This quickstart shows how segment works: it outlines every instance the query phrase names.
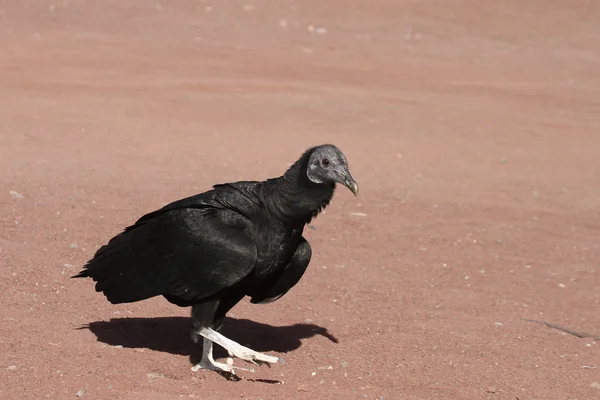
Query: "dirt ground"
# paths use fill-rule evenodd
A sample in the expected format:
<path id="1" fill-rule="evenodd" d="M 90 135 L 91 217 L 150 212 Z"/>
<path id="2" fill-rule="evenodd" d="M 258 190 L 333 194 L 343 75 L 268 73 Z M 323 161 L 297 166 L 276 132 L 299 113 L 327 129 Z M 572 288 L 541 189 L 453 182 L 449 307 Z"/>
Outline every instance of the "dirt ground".
<path id="1" fill-rule="evenodd" d="M 0 1 L 0 352 L 0 399 L 178 399 L 407 399 L 582 400 L 600 397 L 600 356 L 597 342 L 523 320 L 534 319 L 600 335 L 600 212 L 600 4 L 592 1 L 363 0 L 301 1 L 104 0 Z M 70 279 L 101 244 L 142 215 L 180 197 L 207 190 L 213 183 L 278 176 L 310 145 L 333 142 L 345 152 L 362 191 L 357 199 L 347 190 L 338 191 L 331 206 L 305 232 L 313 247 L 313 262 L 300 284 L 275 304 L 260 306 L 244 302 L 233 309 L 225 330 L 231 337 L 260 351 L 281 355 L 287 363 L 242 374 L 242 382 L 229 382 L 216 373 L 190 370 L 201 349 L 189 340 L 189 312 L 159 298 L 115 307 L 94 291 L 93 282 Z"/>

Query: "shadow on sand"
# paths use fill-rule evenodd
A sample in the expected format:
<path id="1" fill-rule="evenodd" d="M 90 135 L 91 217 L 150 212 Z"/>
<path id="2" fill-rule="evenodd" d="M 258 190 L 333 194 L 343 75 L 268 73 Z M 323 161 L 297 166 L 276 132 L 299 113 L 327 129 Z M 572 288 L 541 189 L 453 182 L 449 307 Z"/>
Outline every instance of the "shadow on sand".
<path id="1" fill-rule="evenodd" d="M 144 348 L 179 355 L 189 356 L 192 364 L 199 362 L 201 355 L 201 344 L 195 344 L 191 339 L 190 333 L 192 325 L 190 317 L 159 317 L 157 318 L 115 318 L 108 321 L 96 321 L 80 328 L 89 330 L 94 333 L 99 341 L 113 346 L 120 345 L 126 348 Z M 302 344 L 301 339 L 307 339 L 317 335 L 324 336 L 334 343 L 338 343 L 337 339 L 324 328 L 313 324 L 299 324 L 277 327 L 244 319 L 226 318 L 224 325 L 220 332 L 229 338 L 256 351 L 285 353 L 298 349 Z M 226 351 L 219 346 L 215 346 L 214 351 L 215 358 L 227 357 Z"/>

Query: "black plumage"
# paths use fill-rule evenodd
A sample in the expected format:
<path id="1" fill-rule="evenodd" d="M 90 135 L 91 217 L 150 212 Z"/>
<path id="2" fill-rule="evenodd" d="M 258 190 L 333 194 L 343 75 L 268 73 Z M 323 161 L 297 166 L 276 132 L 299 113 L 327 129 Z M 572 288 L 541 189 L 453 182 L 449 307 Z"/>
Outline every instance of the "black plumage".
<path id="1" fill-rule="evenodd" d="M 196 334 L 204 337 L 204 345 L 210 347 L 209 355 L 206 349 L 199 367 L 233 372 L 232 367 L 213 362 L 211 341 L 224 345 L 217 332 L 227 312 L 247 295 L 253 303 L 269 303 L 281 297 L 301 279 L 311 259 L 311 247 L 302 235 L 304 227 L 328 205 L 332 198 L 337 182 L 344 185 L 357 195 L 359 187 L 349 172 L 346 156 L 334 145 L 323 145 L 308 149 L 282 176 L 261 181 L 242 181 L 216 185 L 209 191 L 173 202 L 158 210 L 145 215 L 101 247 L 76 277 L 91 277 L 96 283 L 96 291 L 102 292 L 112 304 L 134 302 L 162 295 L 170 302 L 181 307 L 192 306 L 192 317 Z M 259 362 L 274 362 L 273 357 L 259 357 L 260 353 L 244 354 L 240 349 L 252 350 L 240 347 L 225 347 L 233 354 L 248 361 Z"/>

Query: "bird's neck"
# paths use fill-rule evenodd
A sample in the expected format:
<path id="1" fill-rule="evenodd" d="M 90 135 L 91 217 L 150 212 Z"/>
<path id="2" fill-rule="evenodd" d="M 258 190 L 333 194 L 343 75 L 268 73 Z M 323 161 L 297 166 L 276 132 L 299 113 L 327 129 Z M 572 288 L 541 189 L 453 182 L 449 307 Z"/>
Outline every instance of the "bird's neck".
<path id="1" fill-rule="evenodd" d="M 318 184 L 311 181 L 306 174 L 308 163 L 309 154 L 307 152 L 285 172 L 283 176 L 267 181 L 273 194 L 271 205 L 272 211 L 276 216 L 285 222 L 292 225 L 303 225 L 308 223 L 318 215 L 330 202 L 333 196 L 335 189 L 335 184 Z"/>

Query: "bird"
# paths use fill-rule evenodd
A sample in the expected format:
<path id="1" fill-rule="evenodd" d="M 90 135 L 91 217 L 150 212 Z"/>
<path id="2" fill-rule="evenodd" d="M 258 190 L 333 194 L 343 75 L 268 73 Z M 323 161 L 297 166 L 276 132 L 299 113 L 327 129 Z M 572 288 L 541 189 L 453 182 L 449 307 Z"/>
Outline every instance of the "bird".
<path id="1" fill-rule="evenodd" d="M 132 303 L 160 296 L 178 307 L 191 307 L 191 339 L 197 343 L 202 339 L 202 358 L 191 368 L 195 371 L 203 369 L 236 375 L 236 370 L 254 370 L 233 365 L 233 356 L 254 365 L 269 365 L 283 362 L 282 358 L 257 352 L 226 337 L 220 333 L 226 314 L 244 298 L 249 297 L 251 304 L 269 304 L 281 298 L 298 283 L 306 271 L 312 256 L 311 246 L 303 235 L 303 229 L 330 204 L 338 184 L 343 185 L 358 197 L 359 185 L 351 174 L 345 154 L 334 144 L 322 144 L 305 149 L 300 156 L 281 176 L 260 181 L 243 180 L 217 184 L 205 192 L 177 200 L 142 216 L 103 245 L 73 278 L 91 278 L 95 283 L 95 292 L 101 292 L 111 304 Z M 214 361 L 212 344 L 217 344 L 228 350 L 227 364 Z"/>

